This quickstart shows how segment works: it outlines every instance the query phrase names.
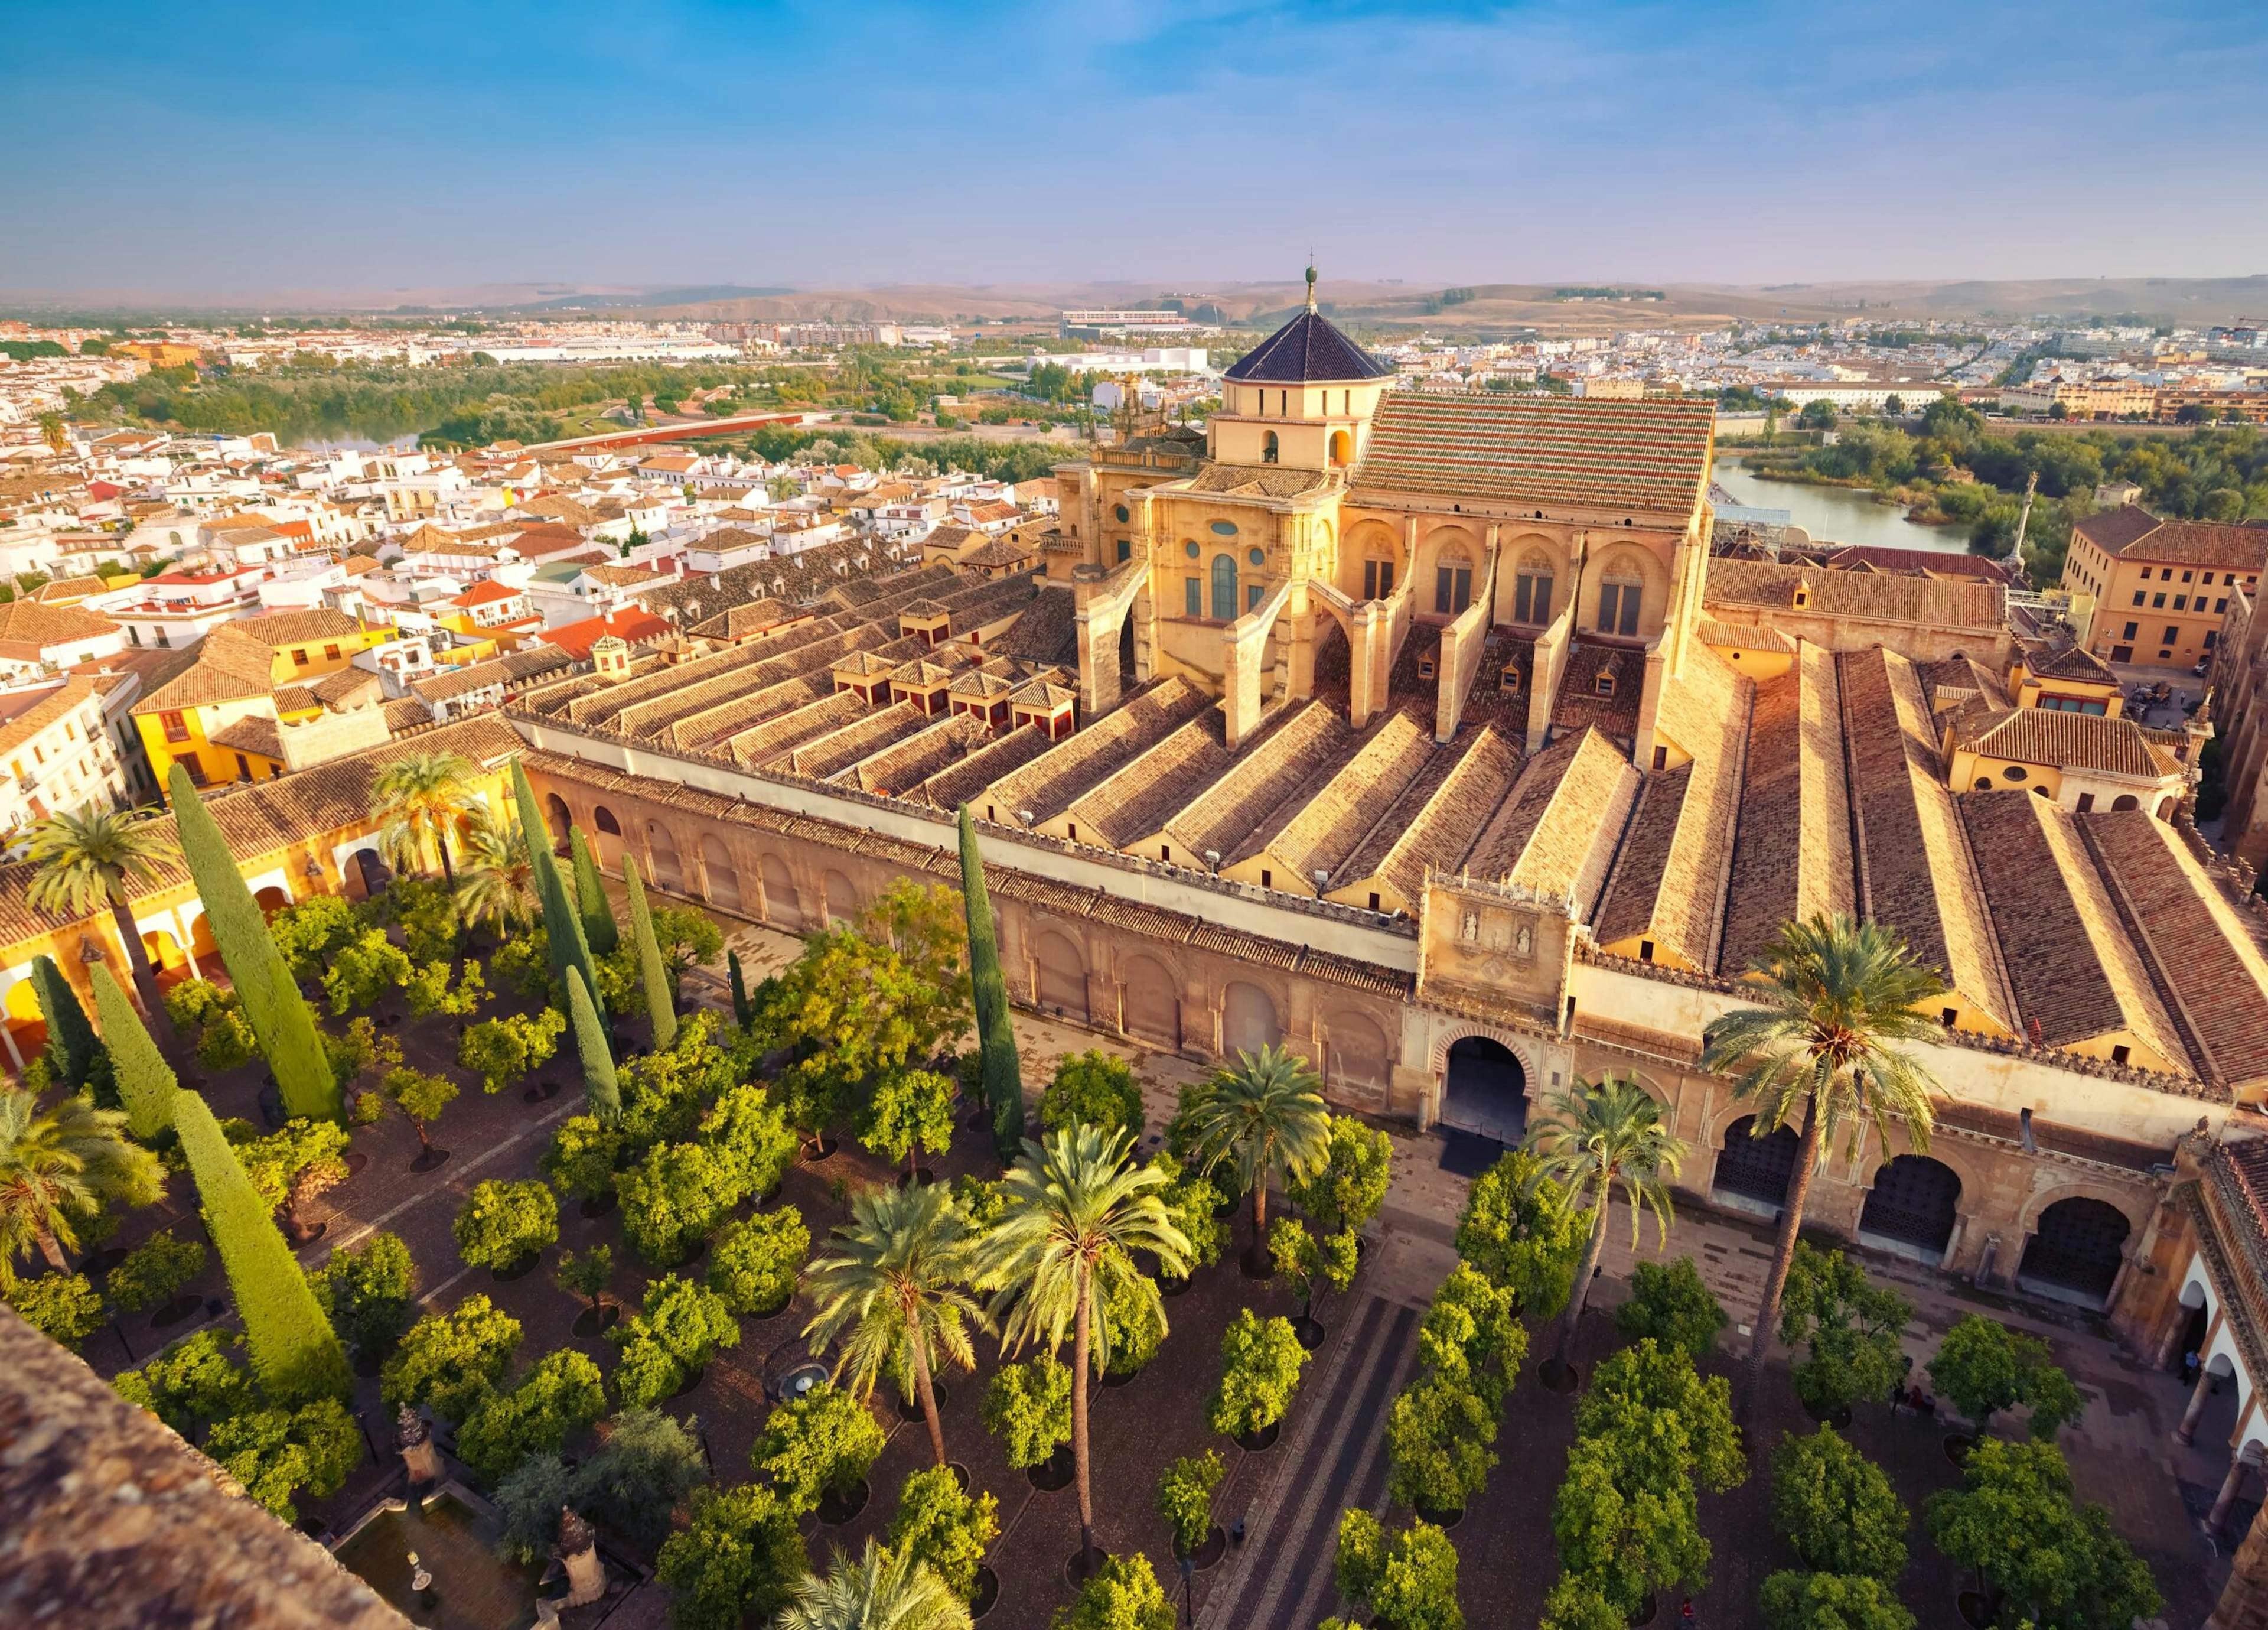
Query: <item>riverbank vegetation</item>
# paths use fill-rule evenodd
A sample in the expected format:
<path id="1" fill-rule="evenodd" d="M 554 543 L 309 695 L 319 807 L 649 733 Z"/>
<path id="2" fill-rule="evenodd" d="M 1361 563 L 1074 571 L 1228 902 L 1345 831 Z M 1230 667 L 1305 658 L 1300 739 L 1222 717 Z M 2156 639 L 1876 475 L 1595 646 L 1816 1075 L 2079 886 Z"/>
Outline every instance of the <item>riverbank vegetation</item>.
<path id="1" fill-rule="evenodd" d="M 2232 521 L 2268 517 L 2268 440 L 2257 427 L 2203 427 L 2182 436 L 2139 436 L 2111 428 L 2081 432 L 1993 429 L 1976 412 L 1954 402 L 1933 402 L 1912 430 L 1874 417 L 1844 420 L 1831 442 L 1743 450 L 1747 468 L 1761 478 L 1864 489 L 1907 507 L 1912 520 L 1962 527 L 1974 553 L 2005 556 L 2015 535 L 2026 483 L 2036 472 L 2039 486 L 2025 541 L 2026 568 L 2034 584 L 2052 585 L 2059 579 L 2073 524 L 2095 510 L 2095 490 L 2104 483 L 2132 483 L 2141 488 L 2140 504 L 2161 517 Z"/>

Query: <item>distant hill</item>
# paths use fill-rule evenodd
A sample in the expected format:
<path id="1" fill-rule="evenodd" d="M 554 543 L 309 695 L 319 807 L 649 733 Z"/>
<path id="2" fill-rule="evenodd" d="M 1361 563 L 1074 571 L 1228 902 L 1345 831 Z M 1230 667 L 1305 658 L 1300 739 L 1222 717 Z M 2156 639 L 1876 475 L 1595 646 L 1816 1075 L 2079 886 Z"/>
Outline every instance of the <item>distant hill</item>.
<path id="1" fill-rule="evenodd" d="M 1550 336 L 1619 327 L 1702 329 L 1734 321 L 1811 321 L 1859 316 L 1894 319 L 2084 321 L 2091 317 L 2202 325 L 2268 314 L 2268 275 L 2240 278 L 2168 278 L 1842 282 L 1758 285 L 1663 283 L 1656 281 L 1462 284 L 1324 280 L 1320 288 L 1324 309 L 1344 323 L 1388 332 L 1503 333 L 1527 329 Z M 634 307 L 639 315 L 693 320 L 1050 321 L 1064 308 L 1150 306 L 1160 300 L 1160 285 L 1111 283 L 1012 285 L 887 285 L 660 299 Z M 1265 328 L 1295 311 L 1306 294 L 1301 282 L 1211 284 L 1178 278 L 1170 285 L 1184 306 L 1215 305 L 1234 323 Z"/>
<path id="2" fill-rule="evenodd" d="M 534 312 L 659 307 L 686 306 L 783 295 L 792 291 L 784 287 L 742 287 L 731 284 L 663 290 L 646 292 L 581 293 L 570 294 L 493 309 Z"/>
<path id="3" fill-rule="evenodd" d="M 1848 318 L 2082 321 L 2095 318 L 2201 325 L 2268 315 L 2268 275 L 2219 278 L 2051 278 L 2023 280 L 1893 280 L 1747 284 L 1572 278 L 1556 283 L 1335 279 L 1326 275 L 1318 289 L 1324 309 L 1345 323 L 1384 335 L 1427 331 L 1454 336 L 1563 335 L 1628 327 L 1695 331 L 1739 321 L 1802 322 Z M 1216 282 L 1197 279 L 954 284 L 917 283 L 805 287 L 722 284 L 633 287 L 564 280 L 399 291 L 381 302 L 311 297 L 227 305 L 110 293 L 73 297 L 0 293 L 0 313 L 166 310 L 180 317 L 230 310 L 291 313 L 469 311 L 541 315 L 604 311 L 608 316 L 702 321 L 988 321 L 1052 326 L 1061 309 L 1151 307 L 1171 295 L 1187 309 L 1213 306 L 1232 323 L 1264 329 L 1298 308 L 1306 292 L 1297 276 L 1280 280 Z"/>

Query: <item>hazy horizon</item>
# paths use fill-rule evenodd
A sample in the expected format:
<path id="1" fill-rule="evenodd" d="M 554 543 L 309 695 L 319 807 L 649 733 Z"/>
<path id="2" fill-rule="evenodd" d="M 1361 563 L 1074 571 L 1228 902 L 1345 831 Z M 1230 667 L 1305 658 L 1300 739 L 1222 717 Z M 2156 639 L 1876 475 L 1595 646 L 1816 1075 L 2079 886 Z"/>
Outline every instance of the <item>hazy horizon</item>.
<path id="1" fill-rule="evenodd" d="M 99 11 L 21 13 L 0 77 L 18 163 L 0 208 L 0 295 L 30 300 L 221 306 L 423 303 L 484 286 L 865 288 L 1285 281 L 1314 249 L 1329 277 L 1356 281 L 1723 284 L 2250 276 L 2268 269 L 2268 175 L 2257 163 L 2257 86 L 2268 77 L 2268 11 L 2210 0 L 2163 18 L 2102 3 L 1959 8 L 1939 0 L 1876 13 L 1793 5 L 1305 4 L 872 6 L 683 4 L 636 9 L 396 6 L 379 15 L 223 6 L 188 30 L 143 0 Z"/>

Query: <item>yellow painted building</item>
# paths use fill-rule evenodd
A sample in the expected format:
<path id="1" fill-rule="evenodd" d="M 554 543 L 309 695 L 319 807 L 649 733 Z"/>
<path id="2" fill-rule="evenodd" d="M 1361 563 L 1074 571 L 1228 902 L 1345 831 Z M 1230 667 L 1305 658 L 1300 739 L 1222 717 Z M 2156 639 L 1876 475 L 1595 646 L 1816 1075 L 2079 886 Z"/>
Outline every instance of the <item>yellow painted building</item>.
<path id="1" fill-rule="evenodd" d="M 2127 505 L 2086 518 L 2074 525 L 2061 579 L 2065 586 L 2092 594 L 2097 602 L 2088 644 L 2094 655 L 2110 662 L 2188 670 L 2210 657 L 2232 600 L 2239 591 L 2254 594 L 2268 555 L 2268 528 L 2225 523 L 2161 520 L 2138 505 Z"/>
<path id="2" fill-rule="evenodd" d="M 244 740 L 230 741 L 264 721 L 271 729 L 287 719 L 304 719 L 325 710 L 326 700 L 311 687 L 352 672 L 353 655 L 389 640 L 392 630 L 366 626 L 337 611 L 276 612 L 227 623 L 185 651 L 132 711 L 158 785 L 165 787 L 172 764 L 180 761 L 200 785 L 277 774 L 285 756 L 246 750 Z"/>
<path id="3" fill-rule="evenodd" d="M 383 870 L 372 811 L 373 785 L 387 764 L 412 753 L 456 753 L 477 767 L 473 794 L 497 810 L 510 798 L 509 765 L 524 746 L 509 724 L 483 714 L 280 778 L 205 795 L 258 902 L 269 911 L 320 893 L 363 897 Z M 73 920 L 35 911 L 26 902 L 33 867 L 21 862 L 0 868 L 0 1056 L 18 1072 L 42 1035 L 29 977 L 34 956 L 50 955 L 92 1010 L 88 970 L 93 960 L 105 960 L 123 983 L 129 970 L 110 912 Z M 162 972 L 217 977 L 216 949 L 195 884 L 178 862 L 130 904 L 145 949 Z M 173 838 L 173 818 L 168 814 L 154 822 L 160 839 Z"/>

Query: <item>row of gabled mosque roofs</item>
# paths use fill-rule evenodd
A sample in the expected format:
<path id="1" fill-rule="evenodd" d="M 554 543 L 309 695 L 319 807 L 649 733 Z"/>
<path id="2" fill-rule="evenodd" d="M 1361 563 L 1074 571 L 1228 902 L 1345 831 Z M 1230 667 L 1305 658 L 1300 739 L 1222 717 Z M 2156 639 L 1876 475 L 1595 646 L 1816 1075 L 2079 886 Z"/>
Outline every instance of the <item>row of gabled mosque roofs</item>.
<path id="1" fill-rule="evenodd" d="M 937 567 L 842 586 L 814 616 L 725 614 L 693 633 L 734 642 L 701 655 L 649 656 L 617 685 L 585 675 L 526 691 L 516 704 L 533 719 L 777 778 L 814 780 L 947 811 L 966 800 L 982 820 L 1390 916 L 1418 912 L 1428 878 L 1464 874 L 1565 900 L 1599 947 L 1708 977 L 1738 974 L 1788 918 L 1852 908 L 1896 926 L 1954 988 L 1947 1000 L 1963 1028 L 2055 1048 L 2078 1048 L 2218 1088 L 2268 1079 L 2268 973 L 2250 915 L 2233 905 L 2180 830 L 2141 810 L 2080 815 L 2026 793 L 1953 793 L 1940 748 L 1946 725 L 1992 682 L 1974 662 L 1919 665 L 1881 648 L 1837 653 L 1800 643 L 1789 672 L 1758 684 L 1697 644 L 1661 697 L 1657 728 L 1681 763 L 1658 773 L 1633 767 L 1621 718 L 1587 717 L 1575 683 L 1547 749 L 1529 758 L 1514 720 L 1479 705 L 1448 742 L 1433 740 L 1434 696 L 1398 663 L 1395 706 L 1358 732 L 1333 695 L 1280 706 L 1256 738 L 1231 751 L 1217 703 L 1179 678 L 1150 684 L 1064 737 L 1044 722 L 1049 706 L 1071 701 L 1070 594 L 1026 575 L 976 584 Z M 1502 682 L 1484 664 L 1475 694 Z"/>

